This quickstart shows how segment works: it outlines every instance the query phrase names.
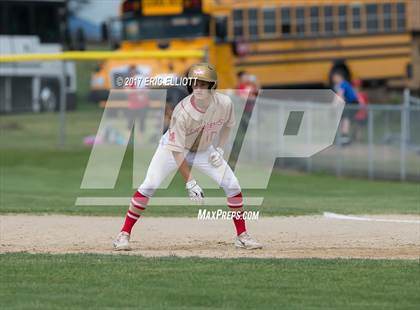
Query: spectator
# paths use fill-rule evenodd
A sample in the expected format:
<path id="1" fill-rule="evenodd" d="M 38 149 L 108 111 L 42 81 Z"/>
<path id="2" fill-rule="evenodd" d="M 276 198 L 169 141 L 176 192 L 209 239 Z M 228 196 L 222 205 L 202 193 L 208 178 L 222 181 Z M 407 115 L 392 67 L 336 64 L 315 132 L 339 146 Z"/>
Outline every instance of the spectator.
<path id="1" fill-rule="evenodd" d="M 187 96 L 189 95 L 187 88 L 182 86 L 172 86 L 167 89 L 167 96 L 165 108 L 164 121 L 164 126 L 163 133 L 164 133 L 168 130 L 173 111 L 178 103 L 182 100 Z"/>
<path id="2" fill-rule="evenodd" d="M 141 88 L 141 79 L 136 79 L 138 76 L 138 72 L 135 65 L 130 65 L 129 72 L 128 76 L 134 79 L 130 79 L 129 89 L 135 89 L 129 91 L 128 98 L 127 121 L 127 126 L 130 131 L 132 127 L 136 121 L 138 122 L 137 127 L 140 133 L 143 134 L 145 130 L 145 123 L 149 104 L 149 100 L 148 95 L 146 89 L 139 89 L 139 85 Z"/>
<path id="3" fill-rule="evenodd" d="M 188 87 L 182 86 L 170 86 L 167 90 L 167 94 L 165 107 L 164 118 L 164 123 L 163 134 L 168 130 L 173 111 L 180 101 L 189 95 Z M 173 75 L 180 78 L 184 77 L 188 77 L 189 68 L 184 72 L 183 76 Z M 169 71 L 173 72 L 173 66 L 172 64 Z M 193 85 L 189 85 L 190 87 Z"/>
<path id="4" fill-rule="evenodd" d="M 335 72 L 332 77 L 332 80 L 334 84 L 334 89 L 337 94 L 345 101 L 346 105 L 343 113 L 343 117 L 340 130 L 341 132 L 341 143 L 345 145 L 351 143 L 350 128 L 351 130 L 351 122 L 358 110 L 354 108 L 346 108 L 350 106 L 354 107 L 359 104 L 358 100 L 357 95 L 351 84 L 347 81 L 345 79 L 342 73 L 338 72 Z"/>
<path id="5" fill-rule="evenodd" d="M 243 71 L 240 71 L 237 75 L 238 79 L 237 92 L 238 96 L 246 100 L 244 109 L 239 125 L 238 132 L 235 139 L 232 149 L 231 155 L 229 159 L 229 163 L 234 170 L 236 163 L 248 126 L 255 104 L 259 89 L 258 83 L 255 75 L 250 75 Z"/>
<path id="6" fill-rule="evenodd" d="M 245 71 L 239 71 L 237 74 L 237 79 L 238 83 L 236 89 L 237 95 L 243 98 L 247 97 L 246 88 L 246 75 Z"/>
<path id="7" fill-rule="evenodd" d="M 248 74 L 244 71 L 240 71 L 237 75 L 238 80 L 237 89 L 237 95 L 243 98 L 247 98 L 251 97 L 255 99 L 258 93 L 259 86 L 258 85 L 255 75 L 252 75 Z"/>

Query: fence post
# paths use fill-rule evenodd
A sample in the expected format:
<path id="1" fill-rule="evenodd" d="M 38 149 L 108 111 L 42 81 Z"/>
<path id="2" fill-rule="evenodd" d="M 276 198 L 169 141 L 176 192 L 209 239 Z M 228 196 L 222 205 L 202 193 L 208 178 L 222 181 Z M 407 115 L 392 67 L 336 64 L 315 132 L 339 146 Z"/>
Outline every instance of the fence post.
<path id="1" fill-rule="evenodd" d="M 407 135 L 407 127 L 409 115 L 408 115 L 410 103 L 410 92 L 408 88 L 404 89 L 404 95 L 403 104 L 401 108 L 401 126 L 400 149 L 400 178 L 403 182 L 406 178 L 406 160 L 407 142 L 408 144 Z"/>
<path id="2" fill-rule="evenodd" d="M 374 140 L 374 114 L 372 109 L 368 106 L 368 178 L 370 179 L 374 179 Z"/>
<path id="3" fill-rule="evenodd" d="M 259 116 L 258 109 L 259 111 L 258 105 L 255 105 L 253 111 L 252 115 L 255 116 L 253 120 L 251 116 L 249 123 L 252 123 L 252 135 L 253 133 L 252 140 L 252 148 L 251 152 L 252 160 L 255 162 L 258 157 L 259 159 L 259 152 L 257 153 L 259 147 L 258 142 L 258 130 Z M 245 111 L 241 112 L 245 114 Z M 245 104 L 246 106 L 246 102 L 245 100 Z M 249 131 L 249 126 L 248 129 Z"/>
<path id="4" fill-rule="evenodd" d="M 278 133 L 276 139 L 278 139 L 277 145 L 277 151 L 279 155 L 283 148 L 282 142 L 283 140 L 283 135 L 282 126 L 284 126 L 282 119 L 282 117 L 284 114 L 282 103 L 277 106 L 277 131 Z M 280 162 L 280 167 L 283 168 L 284 164 L 284 159 L 285 158 L 281 157 L 277 160 Z"/>
<path id="5" fill-rule="evenodd" d="M 342 173 L 342 164 L 341 155 L 342 157 L 341 150 L 341 132 L 342 118 L 339 123 L 338 130 L 336 136 L 336 151 L 337 149 L 336 163 L 335 168 L 336 166 L 336 177 L 341 177 Z"/>
<path id="6" fill-rule="evenodd" d="M 62 71 L 60 77 L 60 92 L 59 99 L 60 97 L 59 108 L 59 139 L 58 143 L 60 148 L 64 148 L 66 141 L 66 105 L 67 107 L 66 96 L 66 61 L 62 61 L 61 64 Z"/>
<path id="7" fill-rule="evenodd" d="M 309 106 L 308 112 L 307 114 L 308 120 L 307 133 L 306 131 L 307 138 L 307 142 L 309 146 L 312 145 L 312 132 L 311 127 L 312 129 L 312 109 L 315 108 L 314 104 L 308 103 L 307 106 Z M 306 169 L 307 173 L 313 172 L 312 171 L 312 156 L 311 156 L 306 159 Z"/>
<path id="8" fill-rule="evenodd" d="M 12 111 L 12 78 L 7 76 L 3 79 L 5 79 L 5 97 L 4 95 L 5 102 L 5 106 L 4 108 L 6 113 Z"/>

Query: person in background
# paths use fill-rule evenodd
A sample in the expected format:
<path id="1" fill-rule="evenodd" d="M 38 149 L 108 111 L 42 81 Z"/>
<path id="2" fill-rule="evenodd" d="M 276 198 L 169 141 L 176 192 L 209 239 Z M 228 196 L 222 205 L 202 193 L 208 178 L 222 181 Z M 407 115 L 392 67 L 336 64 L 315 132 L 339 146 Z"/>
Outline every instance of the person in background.
<path id="1" fill-rule="evenodd" d="M 187 88 L 182 86 L 172 86 L 167 89 L 167 96 L 165 108 L 164 119 L 164 123 L 163 134 L 168 130 L 172 116 L 172 114 L 175 108 L 180 101 L 189 95 Z"/>
<path id="2" fill-rule="evenodd" d="M 344 75 L 340 72 L 335 72 L 332 76 L 332 80 L 334 85 L 334 89 L 337 94 L 345 101 L 346 107 L 353 105 L 353 107 L 359 104 L 356 92 L 352 86 L 349 82 L 345 80 Z M 354 108 L 345 108 L 343 113 L 343 117 L 340 130 L 341 134 L 341 138 L 340 142 L 344 145 L 351 144 L 351 137 L 350 133 L 351 127 L 351 122 L 358 110 Z"/>
<path id="3" fill-rule="evenodd" d="M 259 87 L 256 76 L 248 74 L 244 71 L 240 71 L 237 75 L 238 79 L 237 91 L 237 95 L 245 100 L 246 100 L 244 110 L 240 121 L 237 135 L 236 135 L 231 154 L 229 159 L 229 163 L 234 169 L 239 155 L 248 126 L 255 105 L 256 99 L 258 95 Z"/>
<path id="4" fill-rule="evenodd" d="M 236 89 L 237 95 L 241 97 L 246 99 L 251 98 L 255 99 L 258 93 L 259 88 L 256 77 L 257 76 L 248 74 L 244 71 L 239 71 L 237 74 L 238 83 Z"/>
<path id="5" fill-rule="evenodd" d="M 353 81 L 353 86 L 356 92 L 358 100 L 360 107 L 356 114 L 355 113 L 354 119 L 357 125 L 356 128 L 355 140 L 361 140 L 363 127 L 365 127 L 367 122 L 368 116 L 367 106 L 368 104 L 368 97 L 366 93 L 362 89 L 362 81 L 359 79 Z"/>
<path id="6" fill-rule="evenodd" d="M 237 74 L 237 79 L 236 94 L 241 97 L 247 97 L 247 94 L 245 90 L 246 88 L 246 72 L 244 71 L 239 71 Z"/>
<path id="7" fill-rule="evenodd" d="M 163 134 L 165 134 L 169 127 L 173 112 L 178 103 L 182 100 L 189 95 L 188 87 L 193 85 L 187 86 L 172 86 L 167 89 L 167 94 L 165 108 L 164 117 L 164 121 Z M 189 68 L 184 73 L 184 74 L 180 76 L 176 75 L 177 77 L 182 78 L 188 78 Z M 173 67 L 170 68 L 171 72 L 173 72 Z"/>
<path id="8" fill-rule="evenodd" d="M 131 89 L 135 89 L 135 91 L 130 91 L 128 95 L 127 123 L 127 127 L 130 131 L 136 121 L 138 122 L 137 127 L 139 131 L 140 135 L 140 139 L 145 130 L 145 122 L 149 105 L 149 99 L 145 89 L 141 89 L 140 80 L 135 79 L 139 74 L 135 65 L 130 65 L 128 77 L 133 78 L 130 82 L 129 87 Z"/>

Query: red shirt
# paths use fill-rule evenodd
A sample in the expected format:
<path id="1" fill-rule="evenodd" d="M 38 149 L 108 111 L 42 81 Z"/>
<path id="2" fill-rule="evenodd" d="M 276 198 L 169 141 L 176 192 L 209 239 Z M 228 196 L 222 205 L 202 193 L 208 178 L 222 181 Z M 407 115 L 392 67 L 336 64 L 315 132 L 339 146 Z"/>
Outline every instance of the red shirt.
<path id="1" fill-rule="evenodd" d="M 254 98 L 256 97 L 258 93 L 258 89 L 256 85 L 256 84 L 248 82 L 243 82 L 239 84 L 237 88 L 237 92 L 238 96 L 243 97 L 241 98 L 246 98 L 251 97 L 249 98 Z"/>
<path id="2" fill-rule="evenodd" d="M 135 83 L 133 83 L 129 85 L 130 88 L 135 90 L 130 90 L 129 94 L 128 95 L 128 109 L 142 109 L 146 108 L 149 104 L 149 100 L 145 89 L 137 89 Z"/>
<path id="3" fill-rule="evenodd" d="M 367 108 L 368 102 L 368 97 L 366 93 L 362 92 L 357 92 L 357 98 L 360 105 L 360 108 L 356 114 L 355 113 L 354 119 L 360 121 L 366 120 L 368 116 Z"/>

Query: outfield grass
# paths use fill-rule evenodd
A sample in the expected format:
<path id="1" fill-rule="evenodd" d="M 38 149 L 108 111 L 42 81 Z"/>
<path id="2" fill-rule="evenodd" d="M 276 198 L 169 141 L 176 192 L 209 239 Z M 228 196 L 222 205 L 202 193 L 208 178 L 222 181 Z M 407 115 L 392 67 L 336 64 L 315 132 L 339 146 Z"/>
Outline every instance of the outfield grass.
<path id="1" fill-rule="evenodd" d="M 67 143 L 65 148 L 57 149 L 57 134 L 58 114 L 33 114 L 2 116 L 0 142 L 1 162 L 0 213 L 17 212 L 78 214 L 93 215 L 120 215 L 125 212 L 127 206 L 105 207 L 74 207 L 76 196 L 124 196 L 129 197 L 132 193 L 132 152 L 127 152 L 120 173 L 116 188 L 112 190 L 80 190 L 81 181 L 90 153 L 90 148 L 83 146 L 82 141 L 84 136 L 95 133 L 101 116 L 101 110 L 92 108 L 81 111 L 68 113 L 67 124 Z M 413 183 L 371 181 L 359 179 L 341 178 L 325 175 L 294 175 L 278 172 L 272 174 L 268 190 L 245 190 L 244 194 L 250 196 L 265 196 L 265 202 L 260 208 L 262 216 L 316 214 L 326 211 L 344 213 L 364 213 L 368 214 L 391 213 L 403 213 L 420 214 L 420 185 Z M 193 207 L 153 206 L 148 211 L 149 216 L 196 216 L 197 208 Z M 183 181 L 176 177 L 169 189 L 164 191 L 158 191 L 158 196 L 179 196 L 185 193 Z M 206 190 L 206 196 L 223 195 L 220 190 Z"/>
<path id="2" fill-rule="evenodd" d="M 34 308 L 50 309 L 63 308 L 105 308 L 127 307 L 162 309 L 205 308 L 272 309 L 276 308 L 299 309 L 309 308 L 314 309 L 416 309 L 420 303 L 420 288 L 419 265 L 416 261 L 344 260 L 230 259 L 226 260 L 190 258 L 147 258 L 130 256 L 92 255 L 33 255 L 32 254 L 1 254 L 0 306 L 9 309 Z"/>

